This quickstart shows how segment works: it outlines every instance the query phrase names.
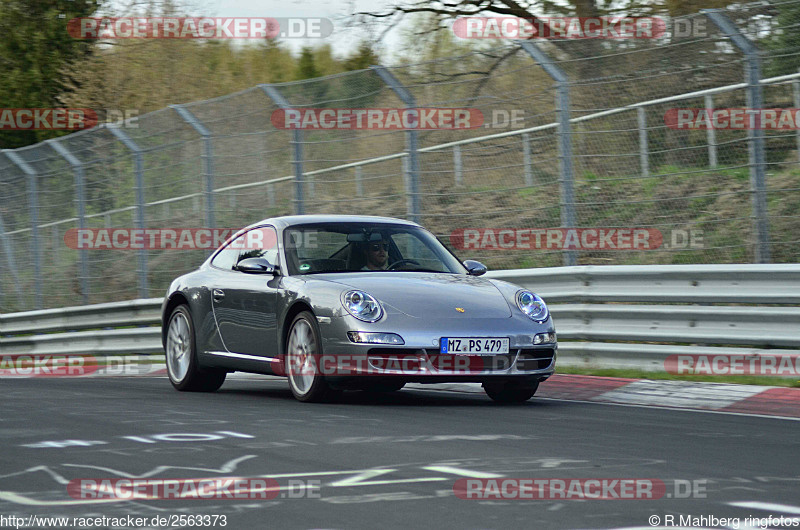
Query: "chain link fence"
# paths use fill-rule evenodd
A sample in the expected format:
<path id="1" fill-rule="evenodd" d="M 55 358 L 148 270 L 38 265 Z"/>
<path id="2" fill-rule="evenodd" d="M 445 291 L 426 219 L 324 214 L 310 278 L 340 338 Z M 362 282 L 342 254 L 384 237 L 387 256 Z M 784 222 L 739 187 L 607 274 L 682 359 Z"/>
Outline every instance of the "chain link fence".
<path id="1" fill-rule="evenodd" d="M 263 85 L 219 98 L 167 108 L 140 117 L 134 126 L 103 126 L 0 154 L 0 312 L 10 312 L 162 295 L 171 279 L 200 265 L 210 250 L 130 249 L 79 249 L 67 244 L 69 230 L 83 228 L 238 228 L 266 217 L 296 213 L 376 214 L 418 220 L 463 258 L 479 259 L 492 268 L 540 267 L 567 264 L 629 264 L 797 262 L 800 227 L 800 137 L 798 130 L 676 129 L 667 122 L 676 109 L 747 108 L 800 108 L 800 38 L 793 38 L 800 24 L 800 1 L 736 5 L 721 12 L 736 32 L 715 25 L 712 12 L 666 20 L 666 32 L 654 39 L 620 40 L 607 39 L 507 41 L 463 55 L 419 64 L 368 69 L 299 82 Z M 336 128 L 284 130 L 272 124 L 280 109 L 404 109 L 468 109 L 483 120 L 478 128 L 421 130 Z M 555 228 L 610 230 L 644 229 L 661 243 L 626 249 L 550 240 L 547 232 L 537 244 L 536 230 Z M 737 34 L 756 47 L 755 54 L 742 49 Z"/>

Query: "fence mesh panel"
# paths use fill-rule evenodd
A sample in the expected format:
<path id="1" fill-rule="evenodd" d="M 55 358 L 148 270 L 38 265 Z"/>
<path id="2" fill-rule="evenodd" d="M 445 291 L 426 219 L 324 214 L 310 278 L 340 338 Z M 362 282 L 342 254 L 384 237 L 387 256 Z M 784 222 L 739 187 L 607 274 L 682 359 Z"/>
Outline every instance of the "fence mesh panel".
<path id="1" fill-rule="evenodd" d="M 297 82 L 253 87 L 238 93 L 183 105 L 191 120 L 175 108 L 160 109 L 118 128 L 136 150 L 105 126 L 65 136 L 55 141 L 78 160 L 75 166 L 47 142 L 15 150 L 22 166 L 5 153 L 0 155 L 0 313 L 162 295 L 171 279 L 200 265 L 211 249 L 77 249 L 74 240 L 82 206 L 84 227 L 95 229 L 217 228 L 234 230 L 260 219 L 297 212 L 371 214 L 417 219 L 462 257 L 481 260 L 491 268 L 559 266 L 570 252 L 578 264 L 740 263 L 757 261 L 753 144 L 746 128 L 676 128 L 675 115 L 684 109 L 743 109 L 751 106 L 746 77 L 749 57 L 702 12 L 664 21 L 666 32 L 652 39 L 531 40 L 568 79 L 563 86 L 516 41 L 497 41 L 460 56 L 386 68 L 421 112 L 468 109 L 469 128 L 306 128 L 297 132 L 288 127 L 286 110 L 402 109 L 410 105 L 375 68 Z M 800 0 L 732 5 L 723 13 L 758 50 L 764 109 L 800 109 Z M 800 133 L 794 126 L 763 131 L 770 261 L 797 262 L 800 225 Z M 574 228 L 601 231 L 644 229 L 650 244 L 627 249 L 581 243 L 580 248 L 565 247 L 565 233 L 536 231 L 562 227 L 572 211 Z M 564 136 L 558 122 L 564 115 L 570 119 L 570 135 Z M 302 169 L 302 195 L 297 195 L 297 161 Z M 568 91 L 569 107 L 562 110 L 560 98 Z"/>

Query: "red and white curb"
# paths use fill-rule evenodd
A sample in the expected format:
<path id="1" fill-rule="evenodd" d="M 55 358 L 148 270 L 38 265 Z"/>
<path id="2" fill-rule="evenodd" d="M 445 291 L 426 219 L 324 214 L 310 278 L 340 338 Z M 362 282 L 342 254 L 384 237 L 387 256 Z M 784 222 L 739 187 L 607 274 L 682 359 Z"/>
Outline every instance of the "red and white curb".
<path id="1" fill-rule="evenodd" d="M 800 418 L 800 388 L 794 388 L 668 380 L 647 380 L 563 374 L 556 374 L 541 384 L 536 394 L 538 398 L 648 406 L 682 409 L 712 411 Z M 439 384 L 435 385 L 411 384 L 406 388 L 473 393 L 483 392 L 480 384 Z"/>

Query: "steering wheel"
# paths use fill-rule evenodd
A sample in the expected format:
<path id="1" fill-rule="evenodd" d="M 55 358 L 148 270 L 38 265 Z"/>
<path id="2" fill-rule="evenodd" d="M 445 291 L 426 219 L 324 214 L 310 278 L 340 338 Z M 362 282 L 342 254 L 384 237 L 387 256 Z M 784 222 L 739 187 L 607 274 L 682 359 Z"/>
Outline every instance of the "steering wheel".
<path id="1" fill-rule="evenodd" d="M 420 263 L 412 259 L 402 259 L 390 264 L 387 268 L 387 270 L 395 270 L 395 267 L 398 266 L 405 264 L 412 264 L 420 267 Z"/>

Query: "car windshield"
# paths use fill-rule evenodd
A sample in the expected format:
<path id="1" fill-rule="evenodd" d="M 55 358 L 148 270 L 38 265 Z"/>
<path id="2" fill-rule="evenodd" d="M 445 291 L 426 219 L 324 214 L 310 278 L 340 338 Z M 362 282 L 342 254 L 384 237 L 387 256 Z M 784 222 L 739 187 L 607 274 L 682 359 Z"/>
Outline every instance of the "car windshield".
<path id="1" fill-rule="evenodd" d="M 289 275 L 323 273 L 369 271 L 377 273 L 388 271 L 409 271 L 466 274 L 465 268 L 430 232 L 418 227 L 400 224 L 378 223 L 355 223 L 335 222 L 291 226 L 284 231 L 284 244 Z"/>

